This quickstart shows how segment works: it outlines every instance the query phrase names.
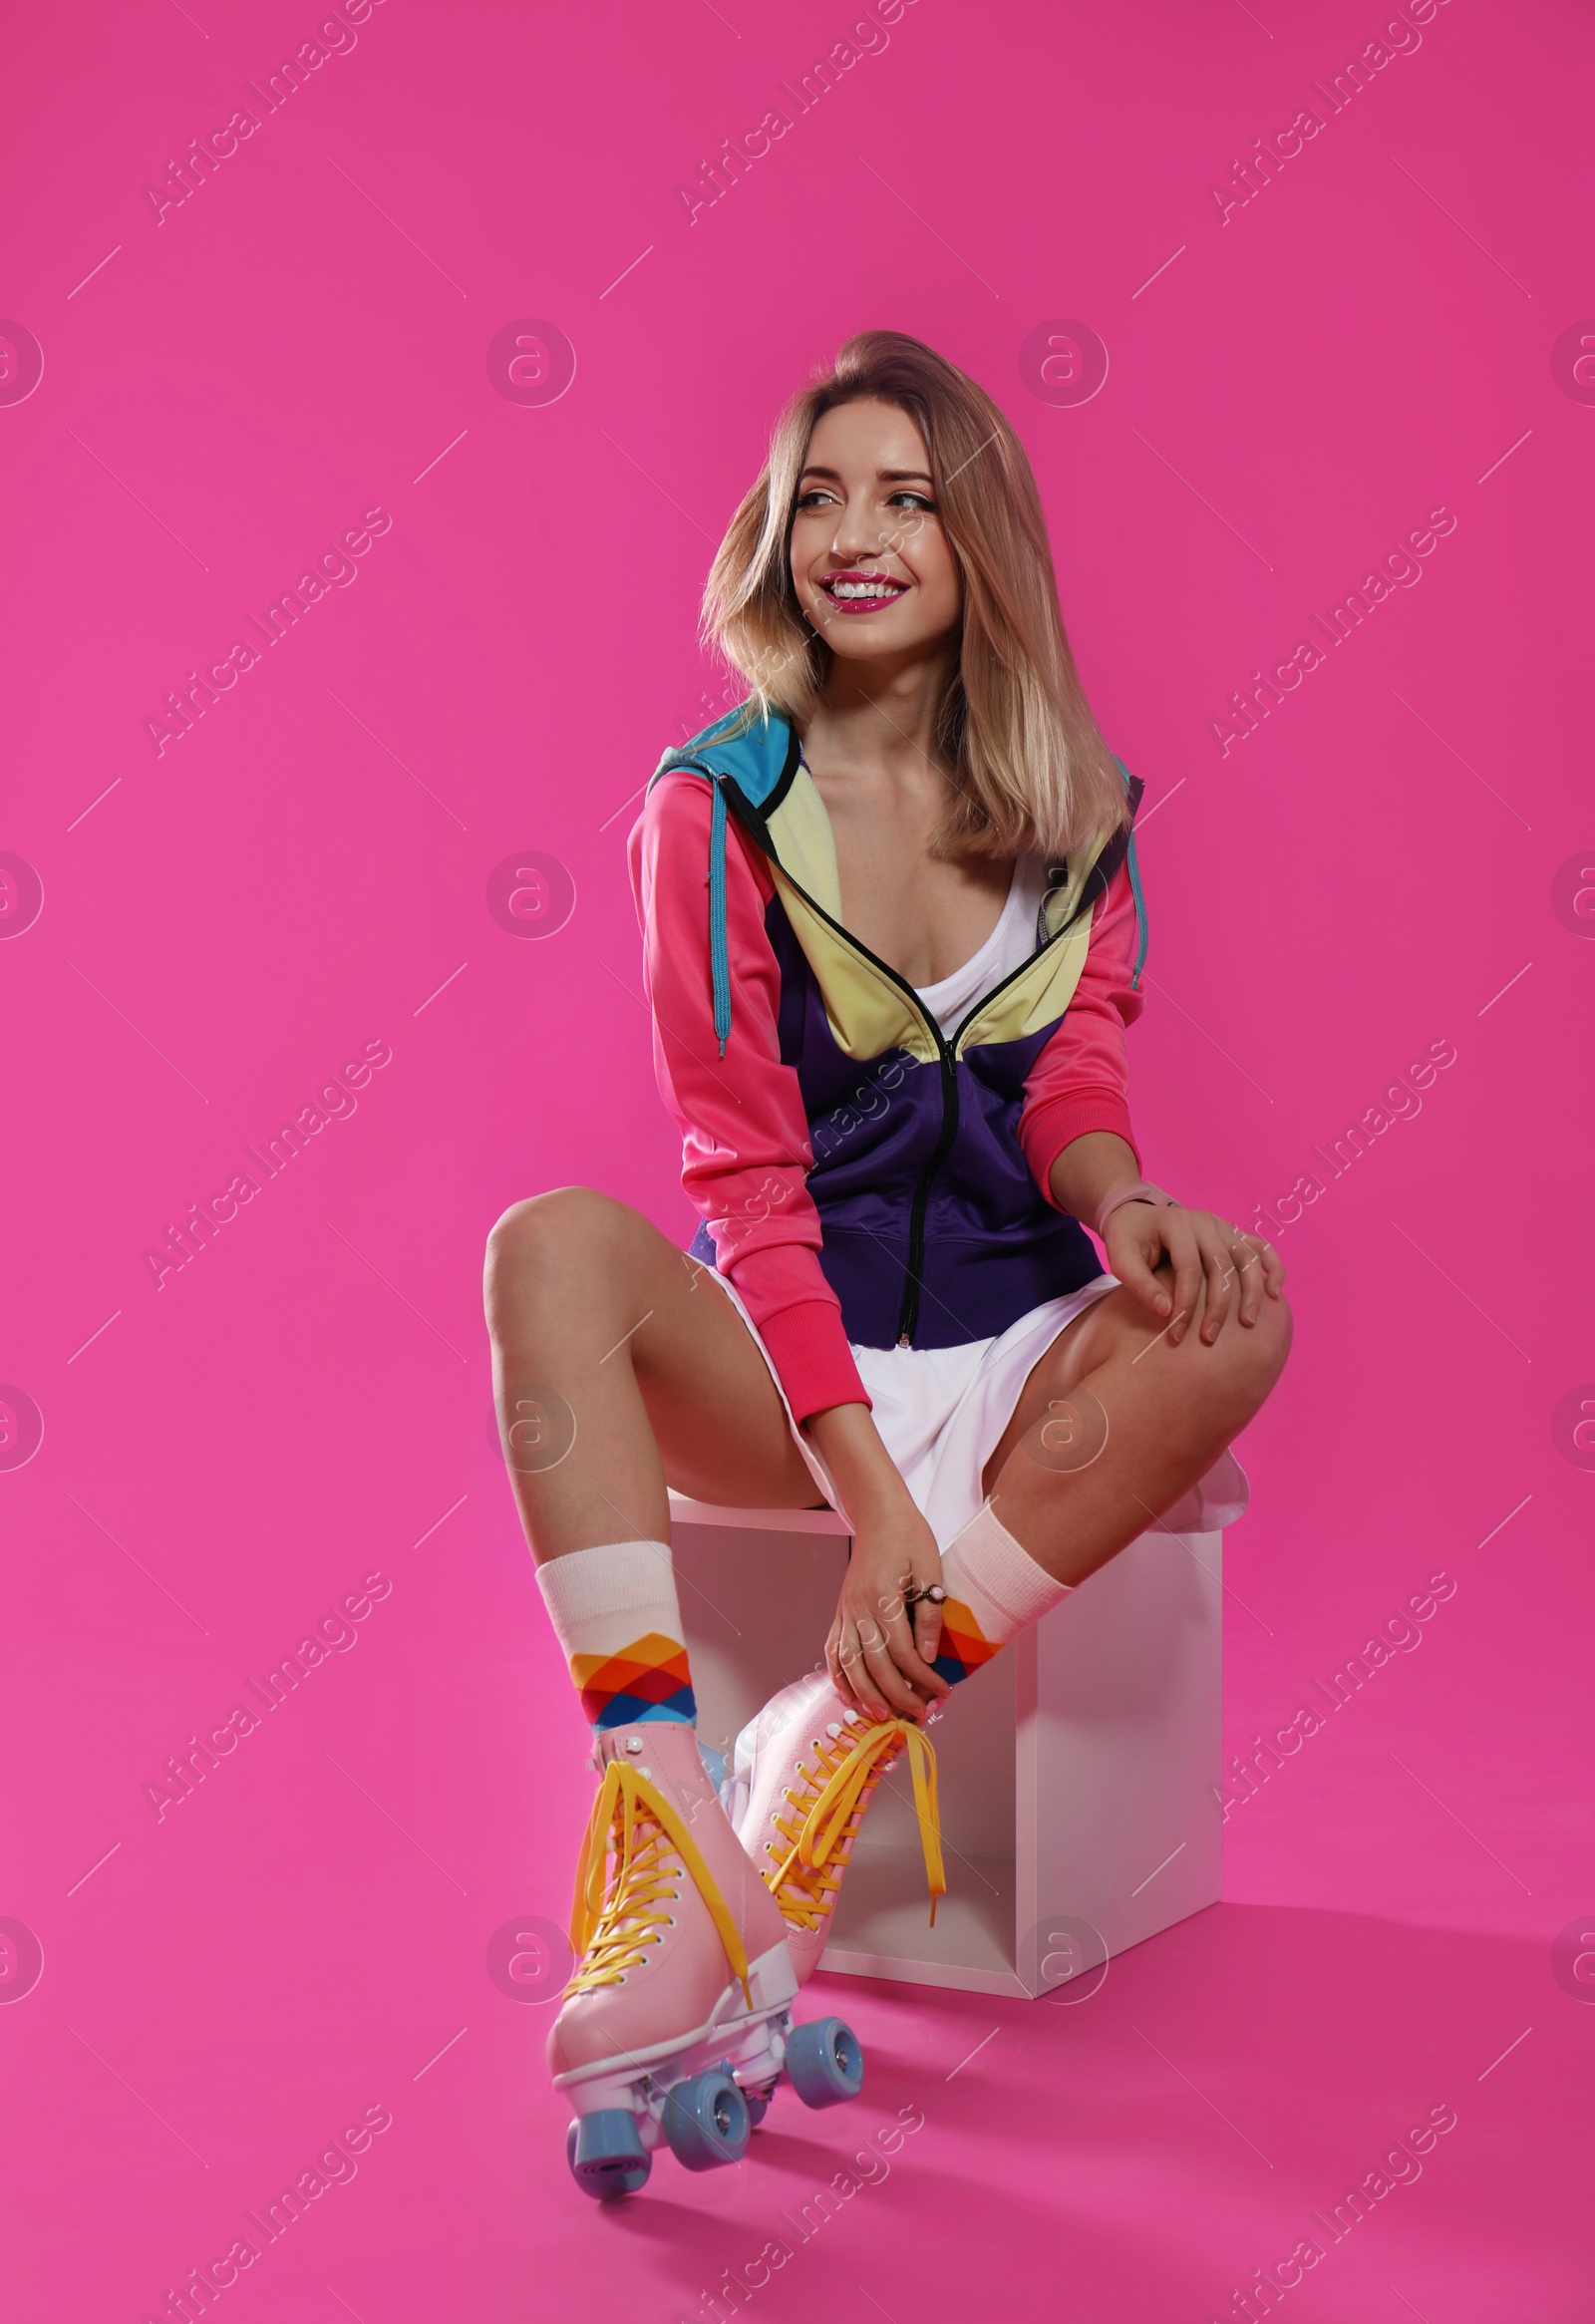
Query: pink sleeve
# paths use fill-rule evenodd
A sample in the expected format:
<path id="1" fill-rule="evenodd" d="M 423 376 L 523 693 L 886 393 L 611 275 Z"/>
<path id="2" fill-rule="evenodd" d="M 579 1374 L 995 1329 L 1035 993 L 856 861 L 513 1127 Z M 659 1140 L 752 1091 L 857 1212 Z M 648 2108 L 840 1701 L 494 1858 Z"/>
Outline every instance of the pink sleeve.
<path id="1" fill-rule="evenodd" d="M 1144 998 L 1130 983 L 1137 934 L 1137 917 L 1126 869 L 1121 865 L 1096 908 L 1087 958 L 1075 995 L 1059 1027 L 1038 1056 L 1028 1077 L 1018 1136 L 1028 1163 L 1048 1200 L 1054 1202 L 1049 1173 L 1060 1152 L 1087 1132 L 1109 1131 L 1124 1139 L 1141 1162 L 1128 1115 L 1125 1029 L 1140 1013 Z"/>
<path id="2" fill-rule="evenodd" d="M 727 919 L 732 988 L 732 1029 L 723 1058 L 715 1034 L 709 946 L 708 877 L 712 797 L 704 779 L 683 771 L 654 782 L 630 840 L 631 875 L 644 937 L 645 985 L 653 1014 L 655 1070 L 661 1095 L 683 1133 L 683 1186 L 710 1227 L 719 1269 L 738 1290 L 768 1347 L 797 1421 L 838 1404 L 869 1403 L 850 1350 L 837 1299 L 820 1267 L 821 1226 L 805 1182 L 812 1155 L 797 1072 L 781 1060 L 779 1040 L 780 971 L 765 928 L 765 907 L 774 892 L 766 869 L 732 821 L 727 833 Z"/>

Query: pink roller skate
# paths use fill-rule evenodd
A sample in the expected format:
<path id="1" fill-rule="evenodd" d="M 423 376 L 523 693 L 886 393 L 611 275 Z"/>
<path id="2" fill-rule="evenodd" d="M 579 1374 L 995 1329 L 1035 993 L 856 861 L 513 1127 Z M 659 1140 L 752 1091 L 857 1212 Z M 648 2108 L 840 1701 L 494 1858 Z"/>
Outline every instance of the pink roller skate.
<path id="1" fill-rule="evenodd" d="M 934 1922 L 935 1901 L 946 1889 L 940 1840 L 934 1749 L 918 1726 L 903 1717 L 875 1719 L 843 1701 L 823 1671 L 795 1682 L 776 1695 L 737 1738 L 728 1790 L 737 1830 L 781 1908 L 798 1984 L 806 1983 L 824 1950 L 836 1899 L 862 1819 L 882 1775 L 907 1748 Z"/>
<path id="2" fill-rule="evenodd" d="M 782 1915 L 737 1838 L 701 1761 L 694 1729 L 674 1722 L 646 1722 L 599 1738 L 603 1778 L 579 1859 L 571 1936 L 579 1961 L 548 2039 L 549 2068 L 574 2107 L 566 2155 L 577 2183 L 594 2196 L 634 2192 L 648 2178 L 653 2149 L 663 2141 L 689 2169 L 702 2170 L 738 2160 L 784 2070 L 804 2103 L 829 2106 L 856 2095 L 864 2071 L 857 2041 L 838 2019 L 793 2027 L 791 2009 L 798 1982 Z"/>

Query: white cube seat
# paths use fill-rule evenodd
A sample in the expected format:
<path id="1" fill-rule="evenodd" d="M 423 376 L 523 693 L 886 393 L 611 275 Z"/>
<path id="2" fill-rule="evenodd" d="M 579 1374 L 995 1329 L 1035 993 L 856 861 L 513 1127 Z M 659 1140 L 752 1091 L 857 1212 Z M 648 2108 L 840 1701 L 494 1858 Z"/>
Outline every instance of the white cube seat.
<path id="1" fill-rule="evenodd" d="M 941 1822 L 948 1886 L 932 1927 L 906 1766 L 885 1777 L 855 1847 L 822 1967 L 881 1978 L 1025 1997 L 1056 1989 L 1220 1897 L 1221 1532 L 1182 1534 L 1155 1529 L 1140 1536 L 981 1671 L 958 1686 L 932 1732 L 939 1763 Z M 738 1730 L 775 1691 L 818 1664 L 849 1546 L 845 1519 L 829 1510 L 721 1509 L 672 1494 L 672 1533 L 702 1740 L 728 1754 Z"/>

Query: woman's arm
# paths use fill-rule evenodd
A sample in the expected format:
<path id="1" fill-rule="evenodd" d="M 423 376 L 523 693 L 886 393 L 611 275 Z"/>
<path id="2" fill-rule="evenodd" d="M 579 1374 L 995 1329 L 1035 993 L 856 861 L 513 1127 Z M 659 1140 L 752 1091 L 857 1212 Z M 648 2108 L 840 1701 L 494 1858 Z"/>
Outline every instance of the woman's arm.
<path id="1" fill-rule="evenodd" d="M 1129 1152 L 1128 1178 L 1138 1176 L 1140 1166 L 1127 1105 L 1128 1081 L 1125 1028 L 1140 1015 L 1144 996 L 1131 983 L 1138 927 L 1135 905 L 1126 870 L 1121 866 L 1095 910 L 1086 960 L 1067 1011 L 1031 1067 L 1018 1128 L 1019 1143 L 1039 1186 L 1056 1205 L 1074 1211 L 1073 1202 L 1061 1201 L 1053 1185 L 1053 1165 L 1066 1149 L 1090 1133 L 1109 1133 Z M 1074 1214 L 1091 1217 L 1092 1208 Z"/>
<path id="2" fill-rule="evenodd" d="M 1272 1245 L 1205 1211 L 1153 1204 L 1136 1198 L 1113 1209 L 1101 1234 L 1111 1271 L 1159 1317 L 1172 1319 L 1166 1332 L 1171 1346 L 1183 1339 L 1205 1281 L 1205 1307 L 1200 1336 L 1205 1345 L 1215 1341 L 1233 1303 L 1241 1326 L 1254 1326 L 1264 1297 L 1279 1298 L 1285 1274 Z M 1140 1180 L 1133 1149 L 1116 1136 L 1098 1133 L 1075 1140 L 1054 1162 L 1051 1174 L 1052 1199 L 1062 1208 L 1090 1222 L 1108 1193 Z"/>
<path id="3" fill-rule="evenodd" d="M 655 1066 L 661 1094 L 683 1133 L 683 1184 L 711 1229 L 719 1269 L 735 1284 L 769 1349 L 796 1419 L 814 1443 L 853 1528 L 853 1550 L 825 1657 L 841 1691 L 877 1717 L 896 1712 L 915 1717 L 948 1687 L 928 1664 L 939 1636 L 940 1614 L 926 1603 L 905 1612 L 903 1593 L 941 1580 L 936 1543 L 874 1428 L 835 1297 L 820 1267 L 821 1226 L 805 1181 L 812 1155 L 798 1076 L 779 1054 L 780 971 L 764 927 L 770 880 L 733 826 L 727 847 L 728 942 L 734 985 L 733 1028 L 723 1058 L 715 1032 L 708 952 L 709 792 L 702 780 L 683 772 L 656 783 L 630 839 L 631 871 L 644 936 L 646 985 L 653 1013 Z"/>
<path id="4" fill-rule="evenodd" d="M 1054 1205 L 1090 1224 L 1105 1196 L 1123 1185 L 1140 1181 L 1140 1168 L 1135 1149 L 1123 1138 L 1112 1132 L 1091 1132 L 1074 1139 L 1057 1157 L 1051 1166 L 1048 1190 Z"/>
<path id="5" fill-rule="evenodd" d="M 797 1072 L 780 1058 L 780 973 L 764 924 L 771 884 L 734 826 L 727 837 L 727 940 L 735 991 L 733 1028 L 723 1057 L 715 1034 L 709 955 L 708 877 L 711 802 L 708 784 L 687 772 L 654 783 L 630 841 L 631 874 L 644 940 L 644 979 L 653 1017 L 654 1064 L 660 1093 L 683 1134 L 683 1186 L 710 1228 L 718 1269 L 736 1285 L 771 1353 L 797 1420 L 840 1402 L 867 1402 L 842 1325 L 839 1304 L 819 1265 L 820 1223 L 805 1182 L 812 1156 Z"/>
<path id="6" fill-rule="evenodd" d="M 1020 1124 L 1019 1139 L 1041 1186 L 1055 1205 L 1090 1224 L 1107 1194 L 1142 1176 L 1128 1113 L 1125 1029 L 1139 1014 L 1144 999 L 1130 982 L 1138 922 L 1126 870 L 1120 868 L 1098 906 L 1081 980 L 1064 1019 L 1031 1070 Z M 1183 1338 L 1206 1278 L 1206 1300 L 1200 1338 L 1209 1344 L 1218 1337 L 1239 1285 L 1238 1321 L 1254 1324 L 1264 1296 L 1278 1298 L 1284 1272 L 1272 1247 L 1205 1212 L 1130 1201 L 1112 1211 L 1102 1236 L 1110 1270 L 1167 1325 L 1171 1346 Z"/>
<path id="7" fill-rule="evenodd" d="M 853 1531 L 851 1554 L 824 1654 L 837 1688 L 877 1717 L 897 1713 L 918 1719 L 930 1702 L 949 1692 L 948 1684 L 931 1667 L 942 1629 L 940 1607 L 927 1602 L 906 1603 L 905 1595 L 941 1582 L 941 1561 L 931 1529 L 915 1505 L 865 1407 L 848 1403 L 814 1415 L 804 1427 L 834 1481 Z"/>

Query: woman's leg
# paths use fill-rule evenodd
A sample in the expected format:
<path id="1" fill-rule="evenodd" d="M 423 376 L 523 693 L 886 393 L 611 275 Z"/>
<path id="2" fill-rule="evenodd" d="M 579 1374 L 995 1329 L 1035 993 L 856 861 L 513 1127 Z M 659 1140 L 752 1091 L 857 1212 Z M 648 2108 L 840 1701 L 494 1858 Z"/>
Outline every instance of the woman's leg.
<path id="1" fill-rule="evenodd" d="M 516 1205 L 495 1224 L 486 1250 L 485 1303 L 493 1347 L 495 1396 L 509 1474 L 538 1566 L 538 1584 L 590 1725 L 601 1781 L 579 1862 L 572 1940 L 580 1959 L 549 2037 L 549 2064 L 580 2115 L 594 2114 L 608 2138 L 618 2110 L 638 2112 L 637 2057 L 666 2083 L 711 2021 L 742 2067 L 781 2067 L 768 2036 L 797 1987 L 781 1913 L 727 1818 L 697 1746 L 696 1707 L 673 1570 L 666 1483 L 729 1503 L 802 1505 L 818 1498 L 767 1367 L 731 1301 L 637 1212 L 600 1194 L 569 1187 Z M 643 2156 L 633 2130 L 619 2159 L 632 2167 Z"/>
<path id="2" fill-rule="evenodd" d="M 484 1299 L 493 1349 L 495 1396 L 513 1489 L 537 1562 L 618 1540 L 669 1541 L 667 1487 L 734 1506 L 812 1506 L 822 1499 L 793 1437 L 770 1371 L 732 1303 L 701 1268 L 629 1205 L 574 1186 L 519 1202 L 499 1219 L 488 1239 Z"/>
<path id="3" fill-rule="evenodd" d="M 1265 1401 L 1285 1362 L 1291 1339 L 1291 1315 L 1283 1298 L 1265 1299 L 1255 1324 L 1242 1327 L 1232 1306 L 1212 1344 L 1202 1342 L 1205 1282 L 1189 1326 L 1176 1347 L 1135 1295 L 1121 1287 L 1099 1301 L 1065 1330 L 1038 1362 L 983 1478 L 993 1516 L 1057 1582 L 1076 1585 L 1148 1527 L 1203 1476 Z"/>

